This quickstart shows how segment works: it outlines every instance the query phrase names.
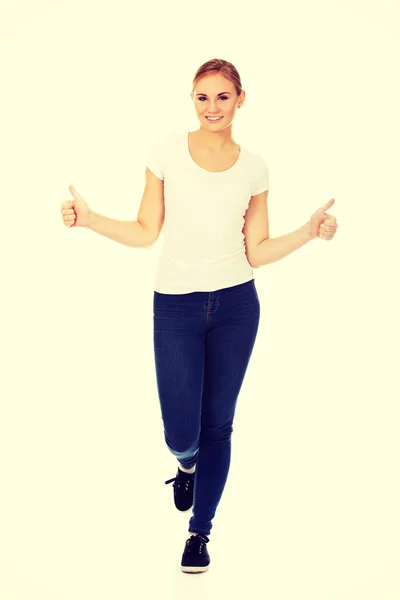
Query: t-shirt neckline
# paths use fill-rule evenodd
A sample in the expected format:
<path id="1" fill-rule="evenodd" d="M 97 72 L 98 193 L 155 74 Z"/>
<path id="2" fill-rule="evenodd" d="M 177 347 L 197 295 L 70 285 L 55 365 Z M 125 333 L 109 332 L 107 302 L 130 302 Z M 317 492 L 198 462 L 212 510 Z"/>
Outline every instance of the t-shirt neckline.
<path id="1" fill-rule="evenodd" d="M 239 155 L 237 159 L 233 165 L 227 169 L 220 171 L 210 171 L 201 167 L 196 162 L 193 158 L 190 152 L 189 145 L 189 134 L 191 133 L 190 131 L 185 133 L 186 152 L 191 162 L 199 169 L 203 172 L 212 174 L 213 175 L 218 175 L 226 173 L 232 171 L 239 163 L 243 153 L 243 150 L 241 146 L 239 146 L 240 150 Z"/>

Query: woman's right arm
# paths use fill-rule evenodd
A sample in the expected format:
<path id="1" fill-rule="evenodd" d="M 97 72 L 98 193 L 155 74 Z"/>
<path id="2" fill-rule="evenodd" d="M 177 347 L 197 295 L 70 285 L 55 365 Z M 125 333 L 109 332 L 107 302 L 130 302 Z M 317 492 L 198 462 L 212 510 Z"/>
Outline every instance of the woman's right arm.
<path id="1" fill-rule="evenodd" d="M 112 219 L 90 210 L 89 220 L 86 228 L 127 246 L 136 247 L 145 247 L 149 246 L 153 243 L 148 232 L 139 221 L 124 221 Z"/>
<path id="2" fill-rule="evenodd" d="M 146 184 L 136 221 L 123 221 L 109 218 L 91 210 L 81 195 L 77 193 L 72 185 L 69 189 L 75 200 L 63 202 L 61 210 L 65 225 L 70 227 L 75 226 L 82 226 L 129 247 L 147 247 L 152 245 L 159 237 L 164 221 L 165 210 L 164 205 L 164 181 L 157 178 L 146 166 Z"/>

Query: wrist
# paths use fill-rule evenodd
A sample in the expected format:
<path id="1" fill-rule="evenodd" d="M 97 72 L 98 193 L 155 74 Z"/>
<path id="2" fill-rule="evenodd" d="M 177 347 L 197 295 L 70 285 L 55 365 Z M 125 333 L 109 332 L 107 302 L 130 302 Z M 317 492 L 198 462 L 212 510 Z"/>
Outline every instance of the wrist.
<path id="1" fill-rule="evenodd" d="M 87 223 L 86 227 L 90 229 L 92 228 L 94 219 L 95 217 L 95 212 L 90 209 L 89 210 L 89 211 L 87 219 Z"/>
<path id="2" fill-rule="evenodd" d="M 307 242 L 313 240 L 314 238 L 311 231 L 311 224 L 309 220 L 303 227 L 305 238 Z"/>

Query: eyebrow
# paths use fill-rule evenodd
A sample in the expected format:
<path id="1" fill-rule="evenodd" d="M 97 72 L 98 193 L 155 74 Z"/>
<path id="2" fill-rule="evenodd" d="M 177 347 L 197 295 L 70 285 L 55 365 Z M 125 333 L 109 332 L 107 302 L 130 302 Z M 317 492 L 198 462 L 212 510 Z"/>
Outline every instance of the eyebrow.
<path id="1" fill-rule="evenodd" d="M 231 92 L 222 92 L 217 95 L 219 96 L 225 94 L 231 94 Z M 200 94 L 196 94 L 196 96 L 207 96 L 207 94 L 199 93 Z"/>

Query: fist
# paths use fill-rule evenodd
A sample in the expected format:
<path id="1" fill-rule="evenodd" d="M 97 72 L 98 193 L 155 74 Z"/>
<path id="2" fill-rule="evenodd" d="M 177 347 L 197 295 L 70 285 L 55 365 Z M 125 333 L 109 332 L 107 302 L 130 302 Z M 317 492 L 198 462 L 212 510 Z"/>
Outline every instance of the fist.
<path id="1" fill-rule="evenodd" d="M 334 236 L 338 228 L 338 224 L 335 216 L 327 214 L 325 211 L 329 209 L 334 204 L 335 200 L 332 198 L 330 201 L 318 209 L 311 217 L 309 221 L 309 231 L 312 238 L 318 237 L 325 240 L 331 240 Z"/>
<path id="2" fill-rule="evenodd" d="M 78 194 L 74 187 L 70 184 L 69 190 L 74 198 L 71 200 L 67 200 L 61 203 L 61 212 L 63 220 L 65 226 L 70 227 L 75 226 L 88 227 L 91 212 L 89 207 L 82 196 Z"/>

